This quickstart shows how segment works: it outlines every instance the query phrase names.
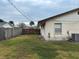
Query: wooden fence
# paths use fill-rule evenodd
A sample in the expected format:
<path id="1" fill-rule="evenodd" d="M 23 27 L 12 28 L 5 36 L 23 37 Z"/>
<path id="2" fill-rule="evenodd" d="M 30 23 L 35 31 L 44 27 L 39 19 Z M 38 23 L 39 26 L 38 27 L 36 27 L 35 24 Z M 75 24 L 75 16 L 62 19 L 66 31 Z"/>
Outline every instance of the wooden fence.
<path id="1" fill-rule="evenodd" d="M 24 34 L 40 34 L 40 29 L 23 29 L 22 32 Z"/>
<path id="2" fill-rule="evenodd" d="M 3 40 L 11 38 L 22 34 L 22 29 L 20 28 L 0 28 L 0 40 Z"/>

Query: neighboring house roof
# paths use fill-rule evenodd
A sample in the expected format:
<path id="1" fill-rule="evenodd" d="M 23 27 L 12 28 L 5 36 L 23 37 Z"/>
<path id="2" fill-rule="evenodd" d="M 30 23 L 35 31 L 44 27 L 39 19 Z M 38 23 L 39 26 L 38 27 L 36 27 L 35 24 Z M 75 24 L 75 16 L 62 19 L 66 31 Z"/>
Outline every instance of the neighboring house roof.
<path id="1" fill-rule="evenodd" d="M 14 25 L 15 28 L 19 28 L 19 26 L 18 25 Z"/>
<path id="2" fill-rule="evenodd" d="M 38 22 L 38 26 L 41 25 L 45 25 L 46 21 L 50 20 L 51 19 L 55 19 L 53 18 L 59 17 L 66 14 L 79 10 L 79 8 L 78 8 L 71 10 L 60 14 L 47 18 L 42 20 Z"/>
<path id="3" fill-rule="evenodd" d="M 0 28 L 12 28 L 12 27 L 9 23 L 5 22 L 0 22 Z"/>
<path id="4" fill-rule="evenodd" d="M 2 26 L 4 28 L 14 28 L 9 24 L 7 23 Z"/>

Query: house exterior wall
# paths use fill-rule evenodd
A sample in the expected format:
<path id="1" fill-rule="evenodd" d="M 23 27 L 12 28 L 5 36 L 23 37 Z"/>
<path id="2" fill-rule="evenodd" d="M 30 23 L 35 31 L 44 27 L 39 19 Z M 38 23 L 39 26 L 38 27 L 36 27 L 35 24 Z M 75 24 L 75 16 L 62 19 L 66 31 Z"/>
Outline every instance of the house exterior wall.
<path id="1" fill-rule="evenodd" d="M 79 11 L 74 11 L 76 12 L 69 13 L 61 16 L 47 21 L 45 25 L 44 29 L 41 29 L 41 33 L 43 37 L 47 40 L 67 40 L 68 35 L 67 32 L 68 30 L 70 34 L 70 37 L 72 33 L 79 33 L 79 16 L 77 12 Z M 62 34 L 58 35 L 55 34 L 55 29 L 54 24 L 57 23 L 62 23 Z M 48 37 L 48 33 L 50 33 L 50 38 Z"/>
<path id="2" fill-rule="evenodd" d="M 45 32 L 45 27 L 41 27 L 40 25 L 40 27 L 41 31 L 40 29 L 41 36 L 45 37 L 44 36 Z"/>

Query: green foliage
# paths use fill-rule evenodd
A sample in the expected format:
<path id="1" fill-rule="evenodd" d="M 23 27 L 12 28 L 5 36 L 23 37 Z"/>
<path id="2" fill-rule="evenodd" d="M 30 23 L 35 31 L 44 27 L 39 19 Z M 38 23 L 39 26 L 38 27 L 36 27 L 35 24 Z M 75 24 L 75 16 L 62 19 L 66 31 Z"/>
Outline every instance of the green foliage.
<path id="1" fill-rule="evenodd" d="M 35 24 L 34 21 L 31 21 L 30 24 L 30 26 L 33 26 Z"/>
<path id="2" fill-rule="evenodd" d="M 13 21 L 9 21 L 10 24 L 14 25 L 14 22 Z"/>
<path id="3" fill-rule="evenodd" d="M 19 27 L 23 29 L 27 27 L 25 23 L 19 23 Z"/>
<path id="4" fill-rule="evenodd" d="M 0 19 L 0 22 L 6 22 L 2 19 Z"/>

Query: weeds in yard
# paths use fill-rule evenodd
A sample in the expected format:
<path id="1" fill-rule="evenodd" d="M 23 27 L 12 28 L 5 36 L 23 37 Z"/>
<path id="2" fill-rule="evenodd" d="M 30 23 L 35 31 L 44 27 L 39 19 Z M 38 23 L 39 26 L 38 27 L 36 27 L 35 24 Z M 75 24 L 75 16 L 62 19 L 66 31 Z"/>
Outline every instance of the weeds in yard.
<path id="1" fill-rule="evenodd" d="M 22 35 L 24 36 L 17 37 L 9 40 L 1 41 L 0 44 L 0 59 L 79 59 L 79 55 L 78 57 L 79 53 L 79 44 L 75 44 L 70 42 L 46 42 L 39 39 L 38 40 L 38 36 L 36 35 Z"/>

